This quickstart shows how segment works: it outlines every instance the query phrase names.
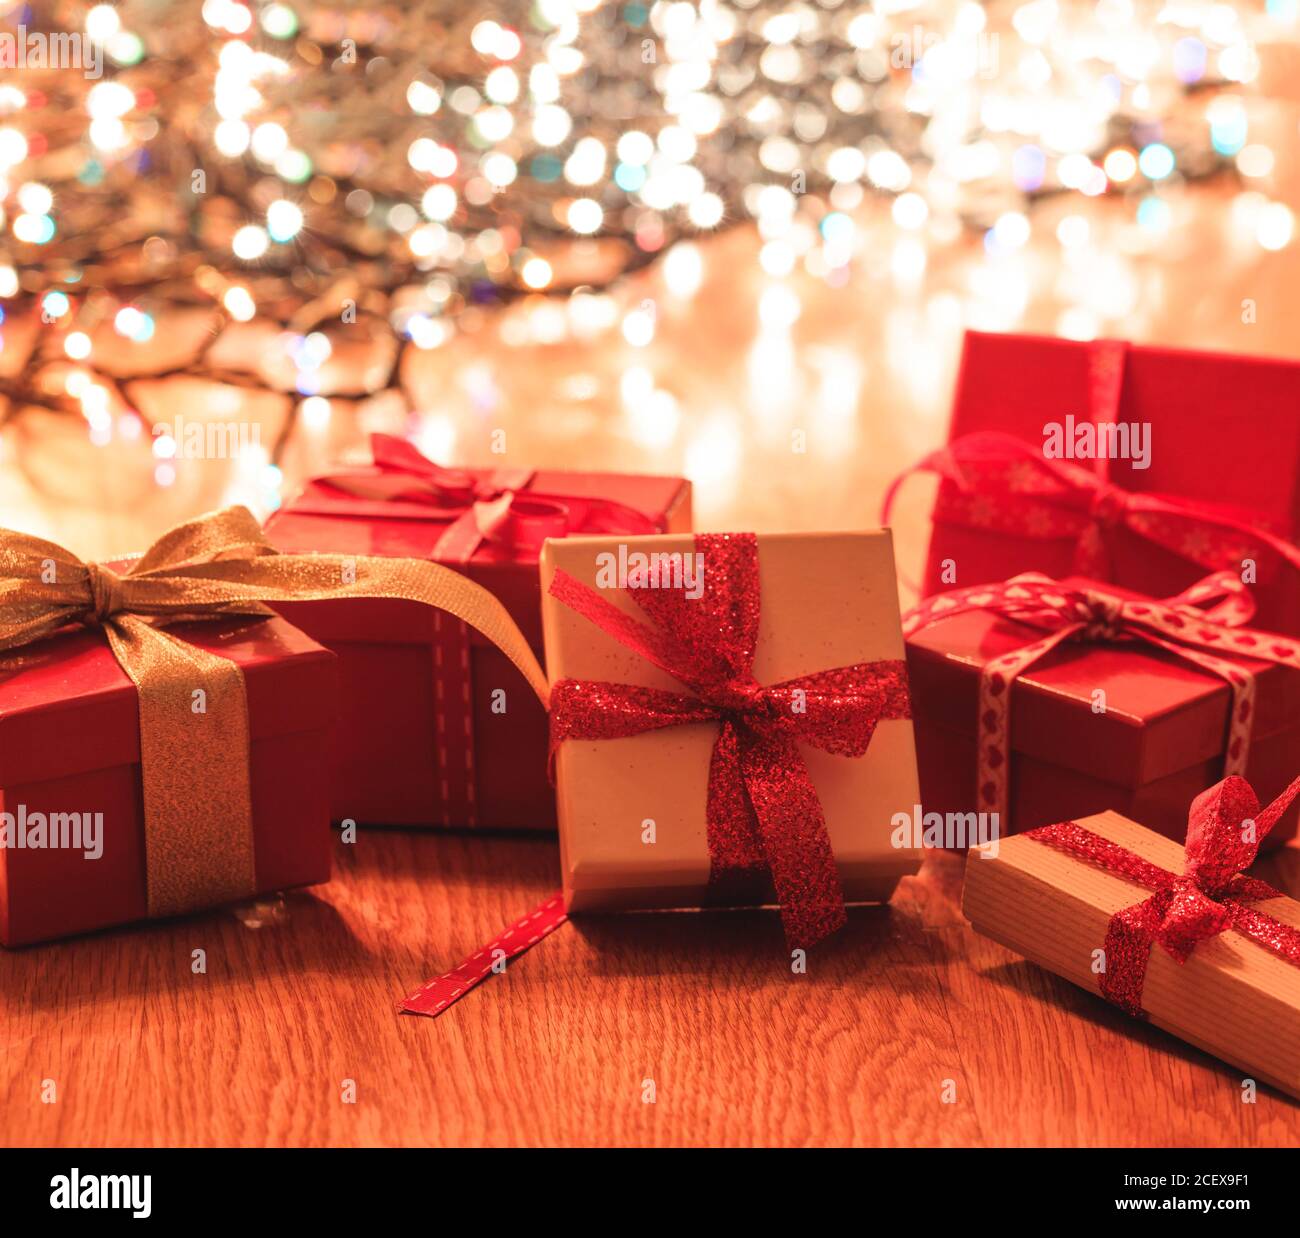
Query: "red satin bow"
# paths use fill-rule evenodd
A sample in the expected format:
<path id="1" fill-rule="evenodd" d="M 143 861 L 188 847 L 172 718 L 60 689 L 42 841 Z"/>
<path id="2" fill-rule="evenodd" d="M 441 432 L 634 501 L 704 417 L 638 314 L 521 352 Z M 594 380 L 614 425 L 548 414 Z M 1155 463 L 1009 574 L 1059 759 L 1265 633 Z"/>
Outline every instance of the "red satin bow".
<path id="1" fill-rule="evenodd" d="M 886 524 L 899 487 L 913 472 L 934 472 L 950 485 L 940 486 L 933 514 L 934 521 L 1033 539 L 1075 539 L 1075 574 L 1108 580 L 1112 572 L 1102 530 L 1118 525 L 1209 570 L 1239 568 L 1243 559 L 1258 557 L 1263 546 L 1300 571 L 1300 549 L 1262 526 L 1256 514 L 1190 499 L 1124 490 L 1091 471 L 1064 460 L 1050 460 L 1029 443 L 1003 432 L 981 432 L 959 437 L 896 478 L 885 495 L 881 519 Z"/>
<path id="2" fill-rule="evenodd" d="M 1135 641 L 1160 648 L 1226 680 L 1233 694 L 1225 752 L 1224 775 L 1244 772 L 1248 758 L 1256 690 L 1255 675 L 1241 662 L 1218 656 L 1218 652 L 1300 668 L 1300 641 L 1244 627 L 1255 611 L 1250 592 L 1233 572 L 1219 572 L 1204 579 L 1171 599 L 1127 599 L 1100 590 L 1075 588 L 1037 573 L 1027 573 L 1000 584 L 975 586 L 929 597 L 902 617 L 905 636 L 970 610 L 983 610 L 1046 631 L 1045 635 L 987 661 L 981 670 L 977 738 L 977 796 L 981 809 L 998 812 L 1005 826 L 1009 811 L 1010 707 L 1013 684 L 1021 674 L 1065 641 Z"/>
<path id="3" fill-rule="evenodd" d="M 631 594 L 657 627 L 629 615 L 565 572 L 557 572 L 549 592 L 596 626 L 690 688 L 693 696 L 622 683 L 560 680 L 551 689 L 552 749 L 567 739 L 614 739 L 690 722 L 720 723 L 711 759 L 707 803 L 707 831 L 712 883 L 720 900 L 765 873 L 770 874 L 790 946 L 808 947 L 842 926 L 845 918 L 842 890 L 820 802 L 798 748 L 798 741 L 850 758 L 862 757 L 880 720 L 911 717 L 904 661 L 886 660 L 826 670 L 774 685 L 759 685 L 752 673 L 760 610 L 757 540 L 753 534 L 697 535 L 694 548 L 703 556 L 703 594 L 694 600 L 681 589 L 633 588 Z"/>
<path id="4" fill-rule="evenodd" d="M 645 534 L 657 532 L 654 522 L 641 512 L 612 500 L 532 492 L 533 469 L 498 469 L 484 475 L 442 466 L 426 458 L 413 444 L 391 435 L 373 434 L 370 441 L 376 473 L 346 473 L 323 477 L 317 480 L 364 500 L 413 506 L 423 518 L 452 522 L 439 539 L 433 557 L 444 562 L 467 562 L 484 541 L 506 546 L 517 552 L 536 553 L 546 538 L 566 536 L 575 532 Z"/>
<path id="5" fill-rule="evenodd" d="M 1260 844 L 1300 791 L 1300 777 L 1262 811 L 1252 787 L 1241 777 L 1231 775 L 1197 796 L 1190 808 L 1183 874 L 1172 873 L 1072 822 L 1031 829 L 1026 836 L 1088 861 L 1155 891 L 1151 896 L 1116 913 L 1109 923 L 1103 947 L 1105 966 L 1099 980 L 1102 995 L 1134 1016 L 1146 1017 L 1141 1002 L 1151 947 L 1157 943 L 1178 962 L 1185 962 L 1197 946 L 1232 928 L 1296 966 L 1300 966 L 1300 931 L 1254 908 L 1252 904 L 1283 895 L 1266 883 L 1243 874 L 1254 860 Z"/>

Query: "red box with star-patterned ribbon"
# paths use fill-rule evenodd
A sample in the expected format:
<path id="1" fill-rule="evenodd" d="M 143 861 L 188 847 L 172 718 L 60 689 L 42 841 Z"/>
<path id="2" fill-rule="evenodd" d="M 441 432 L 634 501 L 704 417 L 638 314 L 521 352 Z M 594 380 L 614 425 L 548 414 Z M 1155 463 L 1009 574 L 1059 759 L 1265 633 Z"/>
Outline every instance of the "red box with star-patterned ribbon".
<path id="1" fill-rule="evenodd" d="M 1022 571 L 1091 576 L 1154 596 L 1171 596 L 1211 570 L 1238 569 L 1256 593 L 1259 628 L 1300 636 L 1300 421 L 1300 362 L 1105 341 L 1086 342 L 1024 335 L 969 332 L 965 339 L 946 447 L 920 467 L 941 474 L 922 591 L 926 596 L 951 588 L 1007 579 Z"/>

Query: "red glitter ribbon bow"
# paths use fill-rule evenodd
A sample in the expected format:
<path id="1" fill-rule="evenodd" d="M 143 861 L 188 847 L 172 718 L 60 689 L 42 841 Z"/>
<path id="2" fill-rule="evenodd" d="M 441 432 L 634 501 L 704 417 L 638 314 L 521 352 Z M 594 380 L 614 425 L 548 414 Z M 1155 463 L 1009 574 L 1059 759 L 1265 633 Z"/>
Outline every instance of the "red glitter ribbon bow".
<path id="1" fill-rule="evenodd" d="M 1231 775 L 1197 796 L 1190 808 L 1183 874 L 1172 873 L 1072 822 L 1030 829 L 1025 836 L 1095 864 L 1109 872 L 1128 878 L 1154 892 L 1151 896 L 1116 913 L 1109 923 L 1103 947 L 1105 967 L 1098 977 L 1102 996 L 1136 1017 L 1146 1017 L 1141 1002 L 1151 948 L 1157 943 L 1178 962 L 1185 962 L 1197 946 L 1232 928 L 1295 966 L 1300 966 L 1300 931 L 1255 908 L 1252 904 L 1283 895 L 1266 883 L 1243 874 L 1254 860 L 1260 844 L 1300 791 L 1300 777 L 1263 810 L 1249 782 Z"/>
<path id="2" fill-rule="evenodd" d="M 449 526 L 435 545 L 432 557 L 440 562 L 468 562 L 483 541 L 499 544 L 518 552 L 537 552 L 545 539 L 580 532 L 593 534 L 615 532 L 637 535 L 657 532 L 654 522 L 643 513 L 613 500 L 532 492 L 534 470 L 501 468 L 483 476 L 438 465 L 404 439 L 382 434 L 371 435 L 372 456 L 377 473 L 344 473 L 323 477 L 317 480 L 365 501 L 388 505 L 389 515 L 401 510 L 424 519 L 449 521 Z M 296 511 L 311 510 L 303 501 L 298 501 Z M 335 504 L 325 514 L 339 514 Z M 368 509 L 361 514 L 383 514 Z"/>
<path id="3" fill-rule="evenodd" d="M 598 628 L 690 688 L 691 695 L 623 683 L 559 680 L 551 689 L 552 749 L 567 739 L 615 739 L 685 723 L 718 722 L 708 781 L 707 826 L 711 884 L 724 902 L 728 888 L 769 873 L 790 945 L 808 947 L 842 926 L 845 919 L 842 891 L 821 804 L 798 748 L 799 741 L 851 759 L 864 755 L 880 720 L 911 717 L 904 661 L 882 660 L 822 671 L 773 685 L 760 685 L 752 674 L 760 611 L 757 540 L 753 534 L 697 535 L 695 545 L 703 564 L 703 595 L 693 600 L 682 588 L 629 588 L 629 592 L 657 626 L 646 625 L 563 571 L 557 572 L 549 592 Z"/>
<path id="4" fill-rule="evenodd" d="M 981 432 L 960 437 L 895 478 L 884 499 L 881 520 L 885 525 L 900 485 L 915 472 L 933 472 L 945 480 L 936 497 L 933 521 L 1031 539 L 1075 541 L 1074 573 L 1105 580 L 1112 574 L 1103 532 L 1117 525 L 1206 569 L 1240 568 L 1243 559 L 1256 558 L 1264 547 L 1300 571 L 1300 549 L 1261 525 L 1258 514 L 1195 500 L 1125 490 L 1092 471 L 1065 460 L 1047 460 L 1036 446 L 1002 432 Z"/>
<path id="5" fill-rule="evenodd" d="M 1300 668 L 1300 641 L 1243 627 L 1254 614 L 1254 601 L 1238 576 L 1229 571 L 1210 575 L 1178 596 L 1162 600 L 1122 598 L 1099 590 L 1073 588 L 1036 573 L 1022 574 L 1002 584 L 970 587 L 931 597 L 903 615 L 904 636 L 961 613 L 981 609 L 1046 631 L 1046 635 L 987 662 L 981 670 L 977 732 L 977 795 L 981 807 L 997 813 L 1008 824 L 1011 690 L 1017 677 L 1064 641 L 1139 641 L 1168 651 L 1226 680 L 1233 694 L 1224 764 L 1225 776 L 1243 773 L 1248 757 L 1256 691 L 1255 676 L 1242 664 L 1217 656 L 1218 651 Z"/>

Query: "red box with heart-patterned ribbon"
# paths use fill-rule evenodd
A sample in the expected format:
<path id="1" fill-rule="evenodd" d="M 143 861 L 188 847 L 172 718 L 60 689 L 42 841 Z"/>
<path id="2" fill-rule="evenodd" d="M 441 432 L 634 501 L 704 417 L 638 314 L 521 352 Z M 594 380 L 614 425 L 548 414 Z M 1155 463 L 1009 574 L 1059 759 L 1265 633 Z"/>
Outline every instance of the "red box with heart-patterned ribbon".
<path id="1" fill-rule="evenodd" d="M 978 586 L 929 599 L 905 617 L 907 659 L 913 699 L 922 803 L 926 811 L 942 814 L 1000 811 L 1001 834 L 1111 810 L 1178 840 L 1186 827 L 1186 805 L 1200 790 L 1222 776 L 1229 760 L 1268 798 L 1280 793 L 1300 766 L 1300 643 L 1273 634 L 1209 621 L 1202 624 L 1137 593 L 1083 578 L 1035 585 L 1034 605 L 1042 599 L 1093 608 L 1058 645 L 1044 649 L 1054 628 L 1021 619 L 1034 616 L 1028 602 L 1018 611 L 1005 595 L 1015 581 L 992 587 Z M 1296 808 L 1292 807 L 1267 841 L 1273 846 L 1296 833 Z M 1154 614 L 1182 626 L 1172 629 L 1150 625 Z M 1202 582 L 1210 598 L 1216 579 Z"/>

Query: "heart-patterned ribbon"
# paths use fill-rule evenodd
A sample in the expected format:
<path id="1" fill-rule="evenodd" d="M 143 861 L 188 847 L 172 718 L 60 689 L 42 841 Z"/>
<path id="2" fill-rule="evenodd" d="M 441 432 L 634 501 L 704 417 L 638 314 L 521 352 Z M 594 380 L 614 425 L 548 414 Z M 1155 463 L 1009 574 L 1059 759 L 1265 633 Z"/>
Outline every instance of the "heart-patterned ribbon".
<path id="1" fill-rule="evenodd" d="M 52 542 L 0 529 L 0 651 L 40 642 L 77 621 L 102 628 L 115 657 L 138 690 L 148 915 L 174 915 L 247 897 L 255 892 L 253 828 L 249 779 L 249 721 L 243 674 L 234 662 L 195 647 L 162 626 L 183 620 L 268 616 L 265 603 L 359 597 L 413 600 L 449 613 L 483 633 L 513 661 L 545 704 L 546 677 L 522 634 L 498 599 L 456 571 L 422 560 L 358 556 L 277 554 L 248 509 L 234 507 L 181 524 L 165 534 L 123 572 L 83 560 Z M 205 693 L 205 711 L 196 716 L 191 705 L 198 689 Z"/>
<path id="2" fill-rule="evenodd" d="M 1101 642 L 1133 640 L 1164 649 L 1226 680 L 1233 694 L 1224 764 L 1225 776 L 1244 772 L 1248 758 L 1256 690 L 1255 675 L 1230 655 L 1300 668 L 1300 642 L 1244 626 L 1254 614 L 1254 602 L 1239 576 L 1227 571 L 1210 575 L 1177 596 L 1161 600 L 1123 598 L 1101 590 L 1073 588 L 1037 573 L 1025 573 L 999 585 L 975 586 L 933 596 L 903 615 L 904 636 L 966 611 L 983 610 L 1046 631 L 1043 636 L 988 661 L 981 670 L 977 727 L 977 797 L 981 810 L 997 812 L 1005 827 L 1009 826 L 1010 706 L 1015 678 L 1055 648 L 1070 640 Z"/>
<path id="3" fill-rule="evenodd" d="M 691 689 L 686 694 L 622 683 L 561 680 L 551 686 L 552 748 L 569 739 L 616 739 L 695 721 L 718 723 L 707 789 L 707 835 L 712 883 L 722 894 L 730 884 L 770 874 L 790 945 L 808 947 L 839 928 L 846 919 L 841 886 L 821 804 L 797 745 L 804 743 L 851 759 L 863 756 L 880 721 L 911 717 L 904 661 L 882 660 L 826 670 L 774 685 L 760 685 L 752 674 L 760 611 L 757 538 L 749 533 L 695 536 L 695 549 L 704 563 L 702 596 L 693 599 L 681 588 L 631 588 L 627 590 L 656 626 L 645 624 L 563 571 L 556 572 L 549 592 L 596 627 Z"/>
<path id="4" fill-rule="evenodd" d="M 406 515 L 447 524 L 431 552 L 437 562 L 467 563 L 484 542 L 505 547 L 516 553 L 537 554 L 544 539 L 580 533 L 650 534 L 661 531 L 645 513 L 610 499 L 533 491 L 535 470 L 502 468 L 483 473 L 445 467 L 426 458 L 410 441 L 376 433 L 371 438 L 374 472 L 356 471 L 323 476 L 315 481 L 363 503 L 353 510 L 342 498 L 323 502 L 307 495 L 294 502 L 294 512 L 329 515 Z"/>
<path id="5" fill-rule="evenodd" d="M 1272 564 L 1265 555 L 1261 568 L 1268 569 L 1280 561 L 1300 572 L 1300 548 L 1268 528 L 1259 514 L 1197 500 L 1125 490 L 1093 471 L 1064 460 L 1047 459 L 1037 447 L 1002 432 L 981 432 L 959 437 L 893 479 L 882 505 L 881 521 L 886 525 L 899 488 L 913 473 L 932 472 L 942 478 L 933 513 L 933 521 L 1036 540 L 1074 540 L 1074 571 L 1078 575 L 1106 581 L 1113 575 L 1104 531 L 1119 526 L 1208 570 L 1240 570 L 1244 559 L 1260 560 L 1265 549 L 1276 556 Z"/>
<path id="6" fill-rule="evenodd" d="M 1135 1017 L 1145 1017 L 1142 997 L 1151 949 L 1157 944 L 1180 963 L 1185 962 L 1197 946 L 1232 928 L 1295 966 L 1300 966 L 1300 931 L 1253 907 L 1255 903 L 1284 896 L 1265 882 L 1245 875 L 1244 870 L 1255 860 L 1259 846 L 1300 791 L 1300 777 L 1264 809 L 1247 781 L 1233 774 L 1198 795 L 1190 807 L 1183 873 L 1173 873 L 1070 821 L 1026 831 L 1026 836 L 1127 878 L 1154 892 L 1149 898 L 1118 911 L 1109 922 L 1103 946 L 1105 968 L 1098 974 L 1101 995 Z"/>

